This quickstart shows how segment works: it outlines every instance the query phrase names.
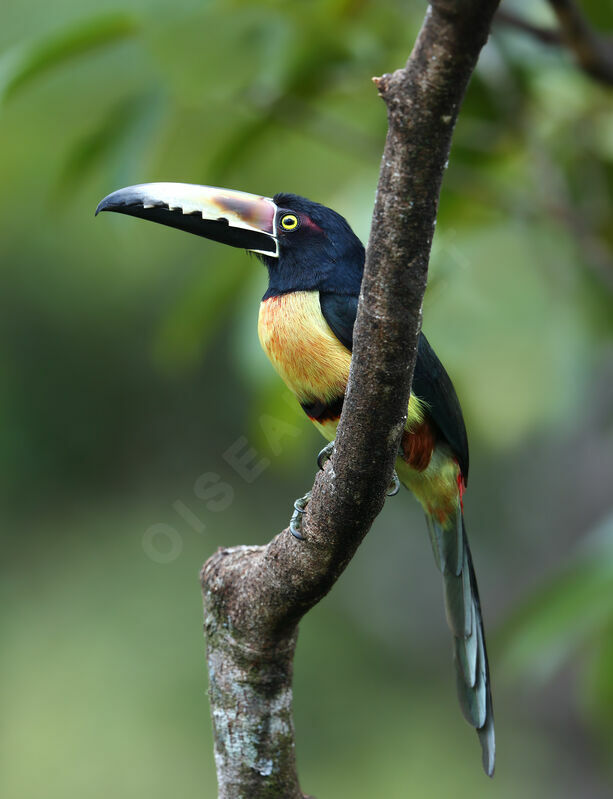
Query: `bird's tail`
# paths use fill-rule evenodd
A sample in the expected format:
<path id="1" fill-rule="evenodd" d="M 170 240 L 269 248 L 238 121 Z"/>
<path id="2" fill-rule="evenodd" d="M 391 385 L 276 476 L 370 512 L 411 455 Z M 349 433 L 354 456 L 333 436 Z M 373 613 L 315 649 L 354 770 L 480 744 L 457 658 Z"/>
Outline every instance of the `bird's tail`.
<path id="1" fill-rule="evenodd" d="M 426 515 L 434 556 L 443 577 L 445 608 L 448 624 L 453 634 L 454 658 L 458 696 L 464 717 L 477 731 L 481 743 L 483 767 L 488 776 L 493 775 L 495 760 L 495 735 L 489 670 L 479 596 L 473 564 L 465 529 L 461 505 L 459 501 L 456 513 L 442 524 L 432 516 Z"/>

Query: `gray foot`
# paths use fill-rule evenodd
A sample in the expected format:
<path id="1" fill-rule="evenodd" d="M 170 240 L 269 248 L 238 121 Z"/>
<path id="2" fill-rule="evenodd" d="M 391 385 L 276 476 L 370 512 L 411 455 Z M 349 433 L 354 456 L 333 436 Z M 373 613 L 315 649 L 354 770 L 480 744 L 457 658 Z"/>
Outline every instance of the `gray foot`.
<path id="1" fill-rule="evenodd" d="M 394 469 L 391 482 L 385 495 L 389 497 L 395 496 L 399 492 L 400 488 L 400 482 L 397 474 Z"/>
<path id="2" fill-rule="evenodd" d="M 303 516 L 306 510 L 309 501 L 311 497 L 311 491 L 309 491 L 302 497 L 295 500 L 294 507 L 294 511 L 290 520 L 289 529 L 292 535 L 299 540 L 306 540 L 302 534 L 302 524 Z"/>
<path id="3" fill-rule="evenodd" d="M 311 497 L 311 490 L 303 496 L 297 499 L 294 503 L 294 510 L 289 525 L 289 530 L 294 537 L 299 540 L 306 540 L 302 534 L 302 523 L 303 517 Z M 317 457 L 317 461 L 320 471 L 324 468 L 326 463 L 330 458 L 334 449 L 334 440 L 325 446 L 319 453 Z M 400 486 L 400 482 L 395 469 L 387 493 L 388 497 L 394 496 L 399 492 Z"/>
<path id="4" fill-rule="evenodd" d="M 294 509 L 289 526 L 289 530 L 294 537 L 299 540 L 306 540 L 302 534 L 302 520 L 311 496 L 311 490 L 302 497 L 297 499 L 294 504 Z M 319 453 L 317 457 L 318 469 L 322 470 L 332 454 L 334 447 L 334 440 L 323 448 Z"/>
<path id="5" fill-rule="evenodd" d="M 331 457 L 332 453 L 333 453 L 335 441 L 333 441 L 327 444 L 319 453 L 317 457 L 317 463 L 320 470 L 323 470 L 326 463 Z"/>

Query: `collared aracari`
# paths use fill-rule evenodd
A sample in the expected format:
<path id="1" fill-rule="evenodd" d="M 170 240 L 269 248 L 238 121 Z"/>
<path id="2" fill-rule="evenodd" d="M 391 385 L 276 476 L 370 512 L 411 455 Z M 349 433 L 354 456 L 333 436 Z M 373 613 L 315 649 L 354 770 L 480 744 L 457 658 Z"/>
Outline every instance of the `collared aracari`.
<path id="1" fill-rule="evenodd" d="M 333 443 L 348 379 L 354 326 L 365 257 L 364 247 L 342 216 L 327 207 L 292 194 L 280 193 L 271 199 L 235 191 L 186 184 L 156 183 L 127 187 L 108 195 L 95 211 L 115 211 L 164 224 L 255 253 L 268 269 L 269 283 L 260 306 L 258 333 L 263 349 L 312 422 L 329 442 Z M 424 335 L 420 335 L 406 423 L 395 468 L 400 481 L 410 489 L 424 508 L 436 564 L 442 573 L 447 621 L 452 632 L 457 688 L 463 715 L 479 734 L 485 773 L 494 774 L 495 741 L 490 681 L 479 595 L 463 518 L 463 498 L 469 462 L 467 438 L 460 405 L 451 381 Z M 296 537 L 301 538 L 295 512 L 291 528 Z M 305 502 L 296 505 L 297 511 L 303 511 Z"/>

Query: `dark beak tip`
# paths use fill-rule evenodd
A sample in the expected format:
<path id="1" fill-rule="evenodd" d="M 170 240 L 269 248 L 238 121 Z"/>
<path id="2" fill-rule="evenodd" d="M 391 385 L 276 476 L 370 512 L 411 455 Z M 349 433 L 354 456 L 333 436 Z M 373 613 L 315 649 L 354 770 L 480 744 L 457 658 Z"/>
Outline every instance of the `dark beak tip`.
<path id="1" fill-rule="evenodd" d="M 109 202 L 109 198 L 108 196 L 101 200 L 98 204 L 95 211 L 95 217 L 101 212 L 109 210 L 113 210 L 113 204 Z"/>
<path id="2" fill-rule="evenodd" d="M 134 195 L 133 186 L 126 189 L 121 189 L 106 196 L 100 201 L 95 211 L 95 216 L 104 211 L 111 211 L 123 212 L 124 209 L 132 205 L 142 205 L 143 201 L 141 198 Z"/>

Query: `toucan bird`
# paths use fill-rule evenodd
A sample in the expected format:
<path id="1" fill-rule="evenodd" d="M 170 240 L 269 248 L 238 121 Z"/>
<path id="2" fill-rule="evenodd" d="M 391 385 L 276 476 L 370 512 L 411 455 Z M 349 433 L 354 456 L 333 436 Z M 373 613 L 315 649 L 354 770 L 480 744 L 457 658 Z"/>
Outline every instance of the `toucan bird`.
<path id="1" fill-rule="evenodd" d="M 281 193 L 271 198 L 211 187 L 170 183 L 152 183 L 128 187 L 108 195 L 95 211 L 113 211 L 151 220 L 255 253 L 268 269 L 269 284 L 260 306 L 258 333 L 264 351 L 309 418 L 329 442 L 333 442 L 349 376 L 353 331 L 365 259 L 365 249 L 344 218 L 329 208 L 293 194 Z M 460 405 L 451 381 L 425 336 L 421 333 L 406 423 L 396 463 L 398 479 L 410 489 L 424 508 L 436 564 L 442 573 L 447 621 L 452 633 L 457 686 L 463 715 L 479 734 L 485 773 L 493 775 L 495 756 L 495 737 L 489 671 L 478 590 L 463 518 L 463 499 L 469 464 L 467 437 Z M 292 532 L 300 539 L 299 514 L 293 515 Z M 304 502 L 296 506 L 298 514 L 304 509 Z"/>

